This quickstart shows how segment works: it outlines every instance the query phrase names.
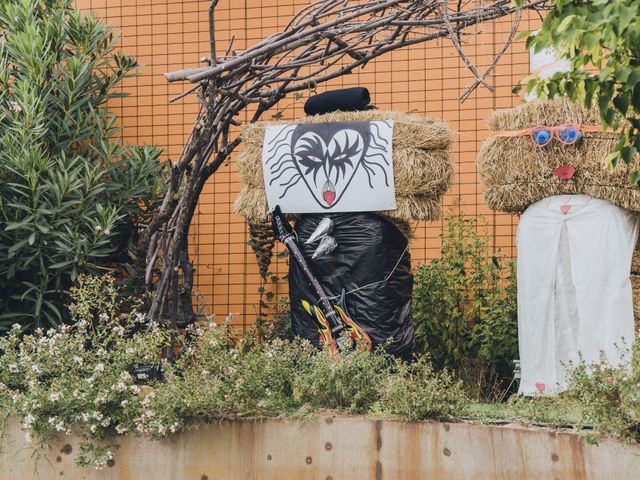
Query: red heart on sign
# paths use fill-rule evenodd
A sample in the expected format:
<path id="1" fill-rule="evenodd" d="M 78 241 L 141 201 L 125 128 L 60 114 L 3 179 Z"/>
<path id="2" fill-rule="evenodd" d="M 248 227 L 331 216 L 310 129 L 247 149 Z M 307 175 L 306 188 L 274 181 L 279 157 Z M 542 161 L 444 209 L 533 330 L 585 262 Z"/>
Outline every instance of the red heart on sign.
<path id="1" fill-rule="evenodd" d="M 558 167 L 553 170 L 553 173 L 561 179 L 563 180 L 567 180 L 571 179 L 574 175 L 576 171 L 576 168 L 571 166 L 564 165 L 559 167 Z"/>
<path id="2" fill-rule="evenodd" d="M 543 383 L 536 383 L 536 385 L 535 385 L 538 392 L 541 393 L 545 391 L 546 387 L 547 386 Z"/>

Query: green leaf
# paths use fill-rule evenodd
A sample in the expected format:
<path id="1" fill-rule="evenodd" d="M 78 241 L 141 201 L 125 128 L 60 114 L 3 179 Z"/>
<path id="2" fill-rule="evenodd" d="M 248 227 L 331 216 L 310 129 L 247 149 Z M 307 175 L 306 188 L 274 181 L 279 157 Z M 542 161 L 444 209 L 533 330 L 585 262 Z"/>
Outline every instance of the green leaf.
<path id="1" fill-rule="evenodd" d="M 635 146 L 626 146 L 621 149 L 621 155 L 624 160 L 627 164 L 630 164 L 633 160 L 638 151 Z"/>
<path id="2" fill-rule="evenodd" d="M 576 15 L 567 15 L 569 16 L 565 17 L 556 29 L 557 33 L 563 33 L 569 28 L 576 17 Z"/>

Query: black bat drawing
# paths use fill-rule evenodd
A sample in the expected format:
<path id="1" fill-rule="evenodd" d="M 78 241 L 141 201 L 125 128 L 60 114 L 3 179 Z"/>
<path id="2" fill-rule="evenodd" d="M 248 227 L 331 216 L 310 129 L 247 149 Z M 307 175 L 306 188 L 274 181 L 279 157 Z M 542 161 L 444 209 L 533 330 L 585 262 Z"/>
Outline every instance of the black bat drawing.
<path id="1" fill-rule="evenodd" d="M 382 121 L 371 122 L 327 123 L 291 125 L 285 128 L 264 147 L 269 159 L 265 163 L 265 167 L 269 169 L 271 186 L 275 183 L 284 189 L 279 198 L 281 199 L 302 180 L 317 203 L 324 209 L 329 209 L 338 204 L 359 170 L 365 170 L 369 188 L 373 189 L 375 178 L 381 176 L 385 185 L 389 187 L 389 179 L 384 165 L 390 166 L 386 154 L 390 148 L 389 141 L 381 134 L 379 122 L 391 127 L 390 122 Z"/>

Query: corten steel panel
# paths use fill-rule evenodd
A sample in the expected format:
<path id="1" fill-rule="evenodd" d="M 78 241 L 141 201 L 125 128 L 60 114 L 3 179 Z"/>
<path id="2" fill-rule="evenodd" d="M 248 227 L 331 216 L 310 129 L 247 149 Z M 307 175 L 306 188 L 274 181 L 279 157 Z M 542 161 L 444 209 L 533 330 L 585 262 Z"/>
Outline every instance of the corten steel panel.
<path id="1" fill-rule="evenodd" d="M 548 480 L 635 480 L 640 466 L 640 448 L 636 445 L 626 445 L 607 439 L 596 445 L 588 445 L 578 434 L 537 429 L 428 422 L 408 422 L 327 416 L 304 422 L 289 420 L 236 421 L 202 426 L 197 430 L 159 441 L 130 436 L 119 438 L 113 465 L 101 471 L 77 468 L 73 462 L 80 443 L 77 437 L 52 438 L 46 446 L 36 451 L 24 442 L 24 434 L 17 419 L 11 419 L 0 442 L 0 480 L 50 480 L 62 478 L 69 480 L 311 480 Z"/>
<path id="2" fill-rule="evenodd" d="M 440 40 L 396 51 L 372 62 L 364 69 L 321 86 L 319 90 L 360 85 L 366 86 L 371 90 L 374 103 L 380 108 L 414 112 L 431 117 L 445 118 L 455 132 L 453 148 L 456 172 L 451 188 L 444 200 L 445 209 L 483 217 L 492 236 L 492 245 L 512 257 L 515 253 L 514 240 L 517 218 L 505 215 L 494 215 L 484 204 L 474 162 L 480 145 L 487 135 L 485 119 L 493 109 L 512 107 L 521 101 L 510 90 L 528 71 L 528 56 L 521 41 L 509 49 L 488 81 L 495 89 L 494 94 L 481 86 L 463 105 L 457 100 L 473 79 L 447 40 Z M 124 51 L 137 56 L 143 65 L 137 77 L 127 80 L 123 88 L 131 96 L 112 102 L 113 109 L 120 117 L 125 141 L 137 143 L 153 143 L 163 148 L 165 159 L 177 159 L 192 125 L 199 105 L 193 96 L 170 105 L 168 100 L 188 88 L 186 84 L 167 84 L 162 73 L 196 65 L 208 51 L 207 1 L 147 0 L 77 0 L 78 8 L 95 13 L 121 32 Z M 242 218 L 232 213 L 232 206 L 240 187 L 233 159 L 211 178 L 202 196 L 191 230 L 191 246 L 196 268 L 196 301 L 208 312 L 222 318 L 231 312 L 236 313 L 235 322 L 245 327 L 255 319 L 260 281 L 253 254 L 247 244 L 247 229 Z M 217 39 L 220 52 L 225 50 L 229 40 L 235 36 L 234 49 L 241 50 L 282 29 L 294 13 L 310 0 L 221 0 L 217 12 Z M 491 63 L 511 30 L 511 18 L 471 28 L 463 38 L 466 51 L 481 71 Z M 439 256 L 441 223 L 417 222 L 411 250 L 414 266 Z M 303 116 L 303 101 L 287 98 L 279 106 L 286 120 Z M 538 18 L 525 16 L 521 28 L 532 30 L 538 26 Z M 286 274 L 286 265 L 281 260 L 271 268 L 280 278 Z M 281 284 L 276 291 L 277 295 L 287 294 Z"/>

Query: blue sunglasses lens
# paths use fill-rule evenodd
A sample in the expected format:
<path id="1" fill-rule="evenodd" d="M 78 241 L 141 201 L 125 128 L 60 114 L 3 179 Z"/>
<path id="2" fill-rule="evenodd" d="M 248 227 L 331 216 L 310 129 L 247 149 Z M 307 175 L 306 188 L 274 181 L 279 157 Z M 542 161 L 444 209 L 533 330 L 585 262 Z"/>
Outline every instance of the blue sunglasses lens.
<path id="1" fill-rule="evenodd" d="M 551 131 L 544 129 L 539 129 L 541 130 L 536 130 L 532 132 L 532 137 L 535 143 L 540 146 L 547 144 L 550 140 L 551 136 Z"/>
<path id="2" fill-rule="evenodd" d="M 579 128 L 572 126 L 562 126 L 558 128 L 558 136 L 563 143 L 570 144 L 576 143 L 580 139 L 581 135 Z"/>

